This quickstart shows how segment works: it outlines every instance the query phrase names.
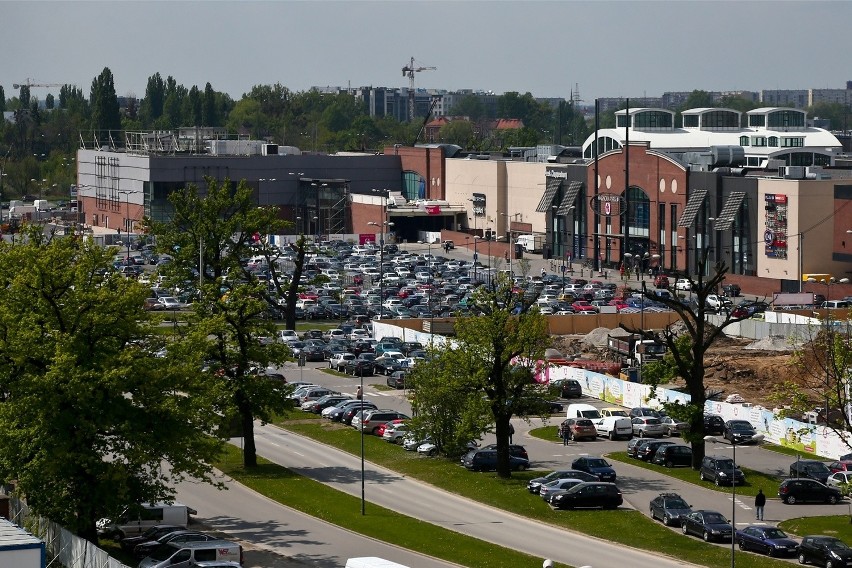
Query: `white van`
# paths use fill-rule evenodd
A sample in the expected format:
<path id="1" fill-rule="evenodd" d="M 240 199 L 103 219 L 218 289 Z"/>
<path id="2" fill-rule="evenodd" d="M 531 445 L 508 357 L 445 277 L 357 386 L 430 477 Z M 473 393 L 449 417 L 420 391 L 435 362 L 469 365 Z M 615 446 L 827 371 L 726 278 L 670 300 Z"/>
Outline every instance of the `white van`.
<path id="1" fill-rule="evenodd" d="M 243 551 L 241 545 L 227 540 L 211 540 L 179 543 L 167 543 L 161 545 L 139 563 L 139 568 L 188 568 L 197 562 L 214 561 L 228 561 L 243 565 Z"/>
<path id="2" fill-rule="evenodd" d="M 376 557 L 361 557 L 357 558 L 352 558 L 348 559 L 345 568 L 408 568 L 408 567 L 395 562 Z"/>
<path id="3" fill-rule="evenodd" d="M 99 536 L 112 537 L 118 540 L 125 536 L 139 534 L 156 525 L 167 524 L 187 527 L 191 515 L 197 514 L 197 511 L 185 505 L 178 503 L 169 504 L 165 503 L 146 503 L 134 508 L 127 507 L 114 519 L 105 518 L 97 521 L 96 525 Z"/>
<path id="4" fill-rule="evenodd" d="M 601 415 L 597 408 L 588 404 L 577 403 L 573 404 L 569 404 L 567 408 L 567 418 L 587 418 L 594 421 L 600 419 Z"/>

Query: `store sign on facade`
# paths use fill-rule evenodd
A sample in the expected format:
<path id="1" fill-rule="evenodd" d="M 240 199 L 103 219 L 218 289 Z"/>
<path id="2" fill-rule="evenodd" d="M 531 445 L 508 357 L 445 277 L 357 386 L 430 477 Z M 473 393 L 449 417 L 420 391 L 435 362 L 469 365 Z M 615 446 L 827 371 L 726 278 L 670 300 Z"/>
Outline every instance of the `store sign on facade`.
<path id="1" fill-rule="evenodd" d="M 598 214 L 606 217 L 621 216 L 625 211 L 623 195 L 613 193 L 601 193 L 591 198 L 590 205 L 593 211 Z"/>

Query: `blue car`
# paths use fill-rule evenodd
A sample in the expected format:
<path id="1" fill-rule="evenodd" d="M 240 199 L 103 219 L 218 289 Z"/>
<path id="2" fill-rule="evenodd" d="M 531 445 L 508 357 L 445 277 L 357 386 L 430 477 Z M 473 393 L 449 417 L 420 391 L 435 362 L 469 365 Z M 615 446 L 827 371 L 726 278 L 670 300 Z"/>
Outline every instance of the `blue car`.
<path id="1" fill-rule="evenodd" d="M 741 550 L 750 550 L 766 554 L 771 557 L 796 556 L 799 548 L 798 542 L 789 538 L 783 531 L 775 527 L 757 525 L 753 525 L 737 531 L 736 536 L 736 540 Z"/>
<path id="2" fill-rule="evenodd" d="M 604 458 L 585 456 L 577 459 L 572 462 L 572 469 L 583 471 L 597 476 L 600 481 L 609 482 L 616 482 L 616 472 L 608 462 Z"/>

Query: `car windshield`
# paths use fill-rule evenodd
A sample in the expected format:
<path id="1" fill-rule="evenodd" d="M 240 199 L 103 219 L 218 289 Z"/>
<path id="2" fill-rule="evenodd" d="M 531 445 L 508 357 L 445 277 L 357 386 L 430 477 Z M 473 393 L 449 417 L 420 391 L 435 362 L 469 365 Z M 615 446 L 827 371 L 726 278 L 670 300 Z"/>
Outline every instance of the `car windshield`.
<path id="1" fill-rule="evenodd" d="M 152 551 L 149 557 L 154 560 L 160 561 L 164 561 L 170 558 L 174 554 L 177 549 L 173 546 L 168 544 L 162 544 Z"/>
<path id="2" fill-rule="evenodd" d="M 724 470 L 729 470 L 737 468 L 731 459 L 720 459 L 716 461 L 717 469 Z"/>
<path id="3" fill-rule="evenodd" d="M 730 427 L 734 430 L 749 430 L 753 429 L 752 425 L 750 423 L 746 422 L 733 422 Z"/>
<path id="4" fill-rule="evenodd" d="M 710 524 L 719 524 L 727 522 L 725 518 L 720 514 L 716 513 L 704 513 L 704 522 Z"/>
<path id="5" fill-rule="evenodd" d="M 787 538 L 787 535 L 782 530 L 775 528 L 768 528 L 764 530 L 764 534 L 766 538 L 773 539 Z"/>
<path id="6" fill-rule="evenodd" d="M 826 545 L 830 548 L 836 550 L 847 550 L 851 548 L 844 542 L 838 539 L 826 539 Z"/>
<path id="7" fill-rule="evenodd" d="M 585 419 L 579 419 L 574 423 L 578 426 L 587 427 L 593 427 L 593 422 L 592 424 L 591 420 Z"/>
<path id="8" fill-rule="evenodd" d="M 605 460 L 601 458 L 595 458 L 587 460 L 587 465 L 594 468 L 603 467 L 610 467 L 610 464 Z"/>
<path id="9" fill-rule="evenodd" d="M 829 470 L 825 464 L 817 462 L 819 463 L 808 464 L 807 469 L 812 472 L 821 473 L 828 472 Z"/>
<path id="10" fill-rule="evenodd" d="M 673 509 L 685 509 L 689 508 L 688 504 L 684 500 L 677 498 L 670 499 L 666 499 L 664 505 L 666 508 Z"/>

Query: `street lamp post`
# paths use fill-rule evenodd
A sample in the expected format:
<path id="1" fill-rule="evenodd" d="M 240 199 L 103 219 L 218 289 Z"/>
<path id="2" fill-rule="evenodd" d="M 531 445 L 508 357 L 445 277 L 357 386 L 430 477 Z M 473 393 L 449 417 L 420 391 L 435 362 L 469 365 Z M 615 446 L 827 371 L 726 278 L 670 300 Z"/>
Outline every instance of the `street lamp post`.
<path id="1" fill-rule="evenodd" d="M 731 485 L 732 489 L 732 510 L 731 527 L 732 529 L 730 563 L 731 568 L 735 568 L 736 520 L 736 484 L 735 480 L 736 464 L 736 449 L 737 445 L 733 440 L 731 442 L 732 456 Z M 759 433 L 751 438 L 756 443 L 760 443 L 764 438 L 763 434 Z M 720 441 L 716 436 L 705 436 L 703 441 L 716 442 Z"/>

